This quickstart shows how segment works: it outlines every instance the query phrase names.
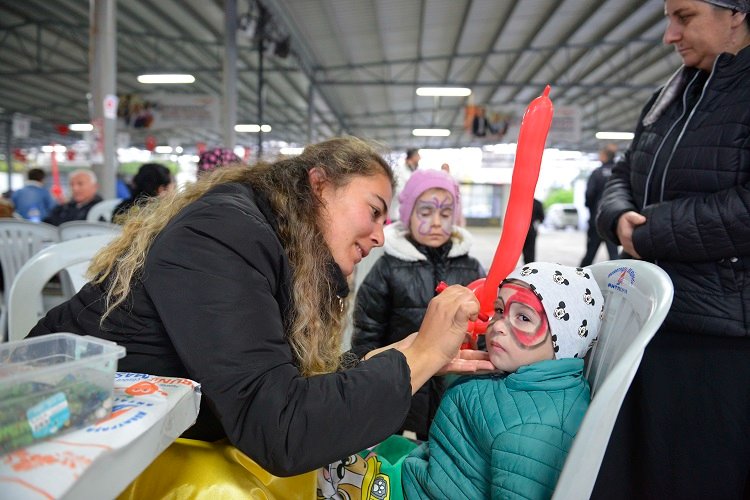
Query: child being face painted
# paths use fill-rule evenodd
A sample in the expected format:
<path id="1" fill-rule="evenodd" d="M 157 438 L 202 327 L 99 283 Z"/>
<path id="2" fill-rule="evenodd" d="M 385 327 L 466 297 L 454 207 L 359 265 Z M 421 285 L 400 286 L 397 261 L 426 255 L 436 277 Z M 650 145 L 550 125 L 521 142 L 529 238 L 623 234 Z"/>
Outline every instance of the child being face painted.
<path id="1" fill-rule="evenodd" d="M 506 372 L 514 372 L 521 366 L 544 360 L 553 359 L 554 355 L 548 322 L 540 300 L 524 282 L 506 281 L 501 287 L 495 305 L 495 313 L 486 334 L 486 343 L 491 362 L 497 368 Z"/>
<path id="2" fill-rule="evenodd" d="M 598 334 L 603 308 L 603 299 L 599 288 L 586 269 L 578 268 L 543 262 L 534 262 L 526 265 L 512 273 L 501 285 L 495 307 L 495 313 L 486 334 L 487 348 L 492 362 L 497 368 L 507 372 L 515 372 L 519 367 L 544 360 L 571 357 L 583 357 Z"/>
<path id="3" fill-rule="evenodd" d="M 589 406 L 590 390 L 584 371 L 583 357 L 599 333 L 604 301 L 599 287 L 588 268 L 577 268 L 546 262 L 532 262 L 510 273 L 499 289 L 494 315 L 486 332 L 487 351 L 494 366 L 507 373 L 464 377 L 451 386 L 444 395 L 429 432 L 429 440 L 402 461 L 401 480 L 406 498 L 516 498 L 521 490 L 526 498 L 549 498 L 556 485 L 561 464 L 565 461 L 572 441 Z"/>

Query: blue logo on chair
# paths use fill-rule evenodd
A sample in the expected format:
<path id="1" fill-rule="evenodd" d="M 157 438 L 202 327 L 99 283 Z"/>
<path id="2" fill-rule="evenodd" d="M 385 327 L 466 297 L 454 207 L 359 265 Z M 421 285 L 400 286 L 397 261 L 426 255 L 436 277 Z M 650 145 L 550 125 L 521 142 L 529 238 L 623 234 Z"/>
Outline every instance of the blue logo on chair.
<path id="1" fill-rule="evenodd" d="M 635 273 L 633 269 L 629 267 L 619 267 L 609 273 L 608 278 L 607 288 L 619 291 L 625 294 L 629 293 L 626 286 L 631 287 L 635 284 Z"/>

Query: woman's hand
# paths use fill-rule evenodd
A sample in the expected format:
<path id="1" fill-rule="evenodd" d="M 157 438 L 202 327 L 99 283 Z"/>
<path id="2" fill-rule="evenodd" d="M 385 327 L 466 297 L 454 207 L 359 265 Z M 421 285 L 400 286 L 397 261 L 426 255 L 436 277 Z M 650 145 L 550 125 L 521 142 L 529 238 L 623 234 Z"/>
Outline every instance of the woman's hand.
<path id="1" fill-rule="evenodd" d="M 451 363 L 459 354 L 459 347 L 465 338 L 469 321 L 475 321 L 480 309 L 479 301 L 471 290 L 459 285 L 452 285 L 431 300 L 417 335 L 408 337 L 408 345 L 394 346 L 406 356 L 411 372 L 412 392 L 416 392 L 426 381 L 443 367 Z"/>
<path id="2" fill-rule="evenodd" d="M 452 360 L 438 371 L 437 375 L 452 374 L 458 374 L 462 375 L 471 374 L 497 373 L 502 372 L 491 363 L 488 352 L 479 350 L 474 350 L 464 349 L 459 351 L 458 355 Z"/>
<path id="3" fill-rule="evenodd" d="M 617 221 L 617 225 L 616 232 L 625 252 L 634 257 L 640 259 L 641 257 L 634 248 L 632 237 L 633 232 L 636 227 L 645 223 L 646 221 L 646 217 L 634 211 L 629 211 L 622 214 Z"/>
<path id="4" fill-rule="evenodd" d="M 376 355 L 387 350 L 392 349 L 402 350 L 405 348 L 410 346 L 415 338 L 417 337 L 418 333 L 414 332 L 403 339 L 399 341 L 393 343 L 386 346 L 374 349 L 366 353 L 362 358 L 362 360 L 366 360 L 371 358 Z"/>

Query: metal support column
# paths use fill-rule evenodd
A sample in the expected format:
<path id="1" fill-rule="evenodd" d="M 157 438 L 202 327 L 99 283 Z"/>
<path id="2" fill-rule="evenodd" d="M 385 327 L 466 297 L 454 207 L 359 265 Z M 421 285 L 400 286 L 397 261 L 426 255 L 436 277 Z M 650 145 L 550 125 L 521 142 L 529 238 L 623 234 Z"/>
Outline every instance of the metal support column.
<path id="1" fill-rule="evenodd" d="M 222 105 L 223 109 L 222 118 L 222 135 L 225 148 L 234 149 L 236 142 L 236 133 L 234 128 L 237 121 L 237 25 L 237 0 L 224 0 L 224 15 L 225 49 L 223 63 L 223 96 Z"/>
<path id="2" fill-rule="evenodd" d="M 258 115 L 258 125 L 262 128 L 264 121 L 264 94 L 263 90 L 264 76 L 265 29 L 268 17 L 267 11 L 262 4 L 258 3 L 259 15 L 257 31 L 258 61 L 258 81 L 257 85 Z M 261 129 L 258 133 L 258 152 L 257 157 L 260 161 L 263 151 L 263 133 Z"/>
<path id="3" fill-rule="evenodd" d="M 116 0 L 90 0 L 90 35 L 89 39 L 90 75 L 90 83 L 93 101 L 92 118 L 99 135 L 97 147 L 101 149 L 101 162 L 93 163 L 93 170 L 97 174 L 100 193 L 104 199 L 114 198 L 117 169 L 115 158 L 116 114 L 117 103 L 116 98 Z M 108 105 L 105 111 L 105 101 Z"/>
<path id="4" fill-rule="evenodd" d="M 308 84 L 307 105 L 307 126 L 306 145 L 312 144 L 313 140 L 312 134 L 314 122 L 314 104 L 313 106 L 315 86 L 312 81 Z"/>
<path id="5" fill-rule="evenodd" d="M 7 172 L 8 182 L 8 193 L 11 194 L 12 192 L 12 167 L 13 161 L 12 146 L 13 132 L 12 134 L 13 123 L 12 116 L 9 115 L 6 124 L 6 154 L 5 152 L 7 166 L 8 170 Z"/>

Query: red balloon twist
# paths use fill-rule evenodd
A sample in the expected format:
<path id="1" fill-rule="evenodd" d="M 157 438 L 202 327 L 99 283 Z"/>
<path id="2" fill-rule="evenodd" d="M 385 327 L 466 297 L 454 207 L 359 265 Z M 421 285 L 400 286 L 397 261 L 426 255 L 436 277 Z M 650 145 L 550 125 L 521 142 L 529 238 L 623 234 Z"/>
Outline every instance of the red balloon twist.
<path id="1" fill-rule="evenodd" d="M 548 84 L 541 95 L 533 100 L 527 108 L 522 119 L 517 146 L 508 205 L 500 240 L 486 278 L 476 280 L 467 286 L 475 293 L 480 302 L 481 317 L 468 327 L 475 341 L 478 335 L 485 333 L 488 322 L 482 318 L 488 318 L 492 316 L 500 282 L 515 268 L 521 253 L 531 219 L 533 205 L 534 193 L 538 179 L 546 139 L 550 128 L 554 110 L 549 95 L 550 87 Z"/>

